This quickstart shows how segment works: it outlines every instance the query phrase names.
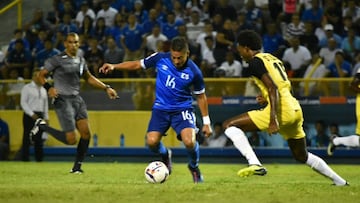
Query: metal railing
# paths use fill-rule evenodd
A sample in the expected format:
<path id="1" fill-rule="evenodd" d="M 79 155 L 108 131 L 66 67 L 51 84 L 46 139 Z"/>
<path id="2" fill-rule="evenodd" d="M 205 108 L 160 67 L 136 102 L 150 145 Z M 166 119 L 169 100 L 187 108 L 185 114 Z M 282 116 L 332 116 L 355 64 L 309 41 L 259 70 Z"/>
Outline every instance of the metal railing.
<path id="1" fill-rule="evenodd" d="M 109 106 L 98 104 L 98 96 L 103 94 L 103 91 L 97 90 L 84 83 L 83 83 L 81 92 L 86 96 L 89 109 L 94 108 L 100 111 L 104 106 L 104 109 L 111 109 L 113 106 L 117 110 L 124 108 L 127 110 L 147 110 L 151 108 L 151 104 L 154 98 L 155 79 L 151 78 L 133 78 L 129 79 L 102 79 L 102 81 L 111 85 L 116 89 L 121 97 L 124 101 L 125 107 L 118 106 L 109 104 Z M 349 85 L 351 78 L 335 78 L 307 79 L 295 78 L 291 80 L 293 87 L 293 95 L 297 97 L 304 96 L 353 96 L 356 94 L 350 90 Z M 258 91 L 250 78 L 205 78 L 207 97 L 242 96 L 248 96 L 250 97 L 258 95 Z M 22 86 L 31 81 L 29 80 L 0 80 L 0 109 L 19 109 L 20 94 Z"/>
<path id="2" fill-rule="evenodd" d="M 0 15 L 6 12 L 12 8 L 16 6 L 17 6 L 17 27 L 20 28 L 22 27 L 22 0 L 15 0 L 13 1 L 1 9 L 0 10 Z"/>

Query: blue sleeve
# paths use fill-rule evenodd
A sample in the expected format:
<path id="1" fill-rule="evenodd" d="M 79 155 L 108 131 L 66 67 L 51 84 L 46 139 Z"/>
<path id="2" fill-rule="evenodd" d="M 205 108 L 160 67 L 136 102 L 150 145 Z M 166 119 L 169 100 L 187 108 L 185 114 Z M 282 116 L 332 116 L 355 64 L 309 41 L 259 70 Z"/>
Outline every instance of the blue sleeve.
<path id="1" fill-rule="evenodd" d="M 155 53 L 154 53 L 144 59 L 144 63 L 145 67 L 143 68 L 147 69 L 153 67 L 155 67 L 158 61 L 164 57 L 166 57 L 166 54 L 165 53 L 161 53 L 157 52 Z"/>

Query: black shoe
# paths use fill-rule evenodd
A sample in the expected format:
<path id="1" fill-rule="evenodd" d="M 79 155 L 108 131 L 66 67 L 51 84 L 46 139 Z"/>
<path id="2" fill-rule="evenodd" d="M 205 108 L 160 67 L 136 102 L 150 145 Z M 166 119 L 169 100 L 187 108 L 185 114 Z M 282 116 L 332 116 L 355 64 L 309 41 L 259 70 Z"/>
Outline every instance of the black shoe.
<path id="1" fill-rule="evenodd" d="M 332 135 L 329 139 L 330 139 L 329 146 L 328 144 L 327 150 L 327 154 L 330 156 L 332 156 L 336 148 L 336 147 L 333 142 L 333 140 L 337 137 L 336 135 Z"/>
<path id="2" fill-rule="evenodd" d="M 71 168 L 70 173 L 77 174 L 81 174 L 85 172 L 81 169 L 72 169 Z"/>
<path id="3" fill-rule="evenodd" d="M 169 149 L 167 149 L 167 156 L 165 157 L 163 157 L 162 161 L 167 167 L 169 171 L 169 175 L 171 174 L 172 170 L 172 151 Z"/>
<path id="4" fill-rule="evenodd" d="M 29 137 L 30 135 L 30 140 L 35 140 L 35 136 L 38 135 L 42 134 L 39 132 L 41 131 L 39 127 L 41 125 L 45 125 L 46 123 L 46 121 L 41 118 L 38 118 L 35 122 L 33 127 L 30 132 Z"/>
<path id="5" fill-rule="evenodd" d="M 202 176 L 199 168 L 198 167 L 194 168 L 192 168 L 189 164 L 188 167 L 190 171 L 191 175 L 192 173 L 194 183 L 202 183 L 203 181 L 203 176 Z"/>

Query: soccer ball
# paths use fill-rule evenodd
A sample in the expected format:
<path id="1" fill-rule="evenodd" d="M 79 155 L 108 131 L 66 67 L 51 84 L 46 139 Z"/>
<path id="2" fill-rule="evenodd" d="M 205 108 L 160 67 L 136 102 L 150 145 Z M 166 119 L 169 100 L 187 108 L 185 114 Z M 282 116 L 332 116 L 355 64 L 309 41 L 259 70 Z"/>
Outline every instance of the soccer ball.
<path id="1" fill-rule="evenodd" d="M 151 183 L 164 183 L 167 179 L 169 176 L 169 171 L 167 167 L 163 162 L 159 161 L 154 161 L 150 163 L 148 163 L 150 164 L 146 167 L 144 172 L 146 180 Z"/>

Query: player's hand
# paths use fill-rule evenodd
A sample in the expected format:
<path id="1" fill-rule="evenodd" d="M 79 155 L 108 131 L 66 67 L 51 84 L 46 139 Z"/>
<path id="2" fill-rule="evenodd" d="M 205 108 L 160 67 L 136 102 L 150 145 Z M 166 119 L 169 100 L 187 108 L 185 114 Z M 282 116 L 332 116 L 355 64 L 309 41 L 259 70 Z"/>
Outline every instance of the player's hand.
<path id="1" fill-rule="evenodd" d="M 258 95 L 256 98 L 256 102 L 257 100 L 258 104 L 263 105 L 267 105 L 268 102 L 267 101 L 262 95 Z"/>
<path id="2" fill-rule="evenodd" d="M 119 97 L 116 91 L 117 90 L 115 90 L 112 88 L 107 88 L 106 91 L 110 99 L 118 99 Z"/>
<path id="3" fill-rule="evenodd" d="M 207 137 L 211 136 L 213 131 L 212 132 L 212 128 L 211 125 L 203 125 L 202 130 L 202 131 L 205 136 L 206 137 Z"/>
<path id="4" fill-rule="evenodd" d="M 55 99 L 58 97 L 58 93 L 56 88 L 52 87 L 48 90 L 48 94 L 50 98 Z"/>
<path id="5" fill-rule="evenodd" d="M 103 66 L 99 68 L 99 73 L 103 73 L 106 74 L 111 73 L 114 69 L 114 65 L 107 63 L 106 63 L 102 65 Z"/>
<path id="6" fill-rule="evenodd" d="M 268 132 L 270 135 L 274 134 L 278 132 L 280 128 L 279 129 L 279 124 L 277 119 L 272 119 L 274 120 L 270 120 L 269 129 L 268 127 Z"/>

